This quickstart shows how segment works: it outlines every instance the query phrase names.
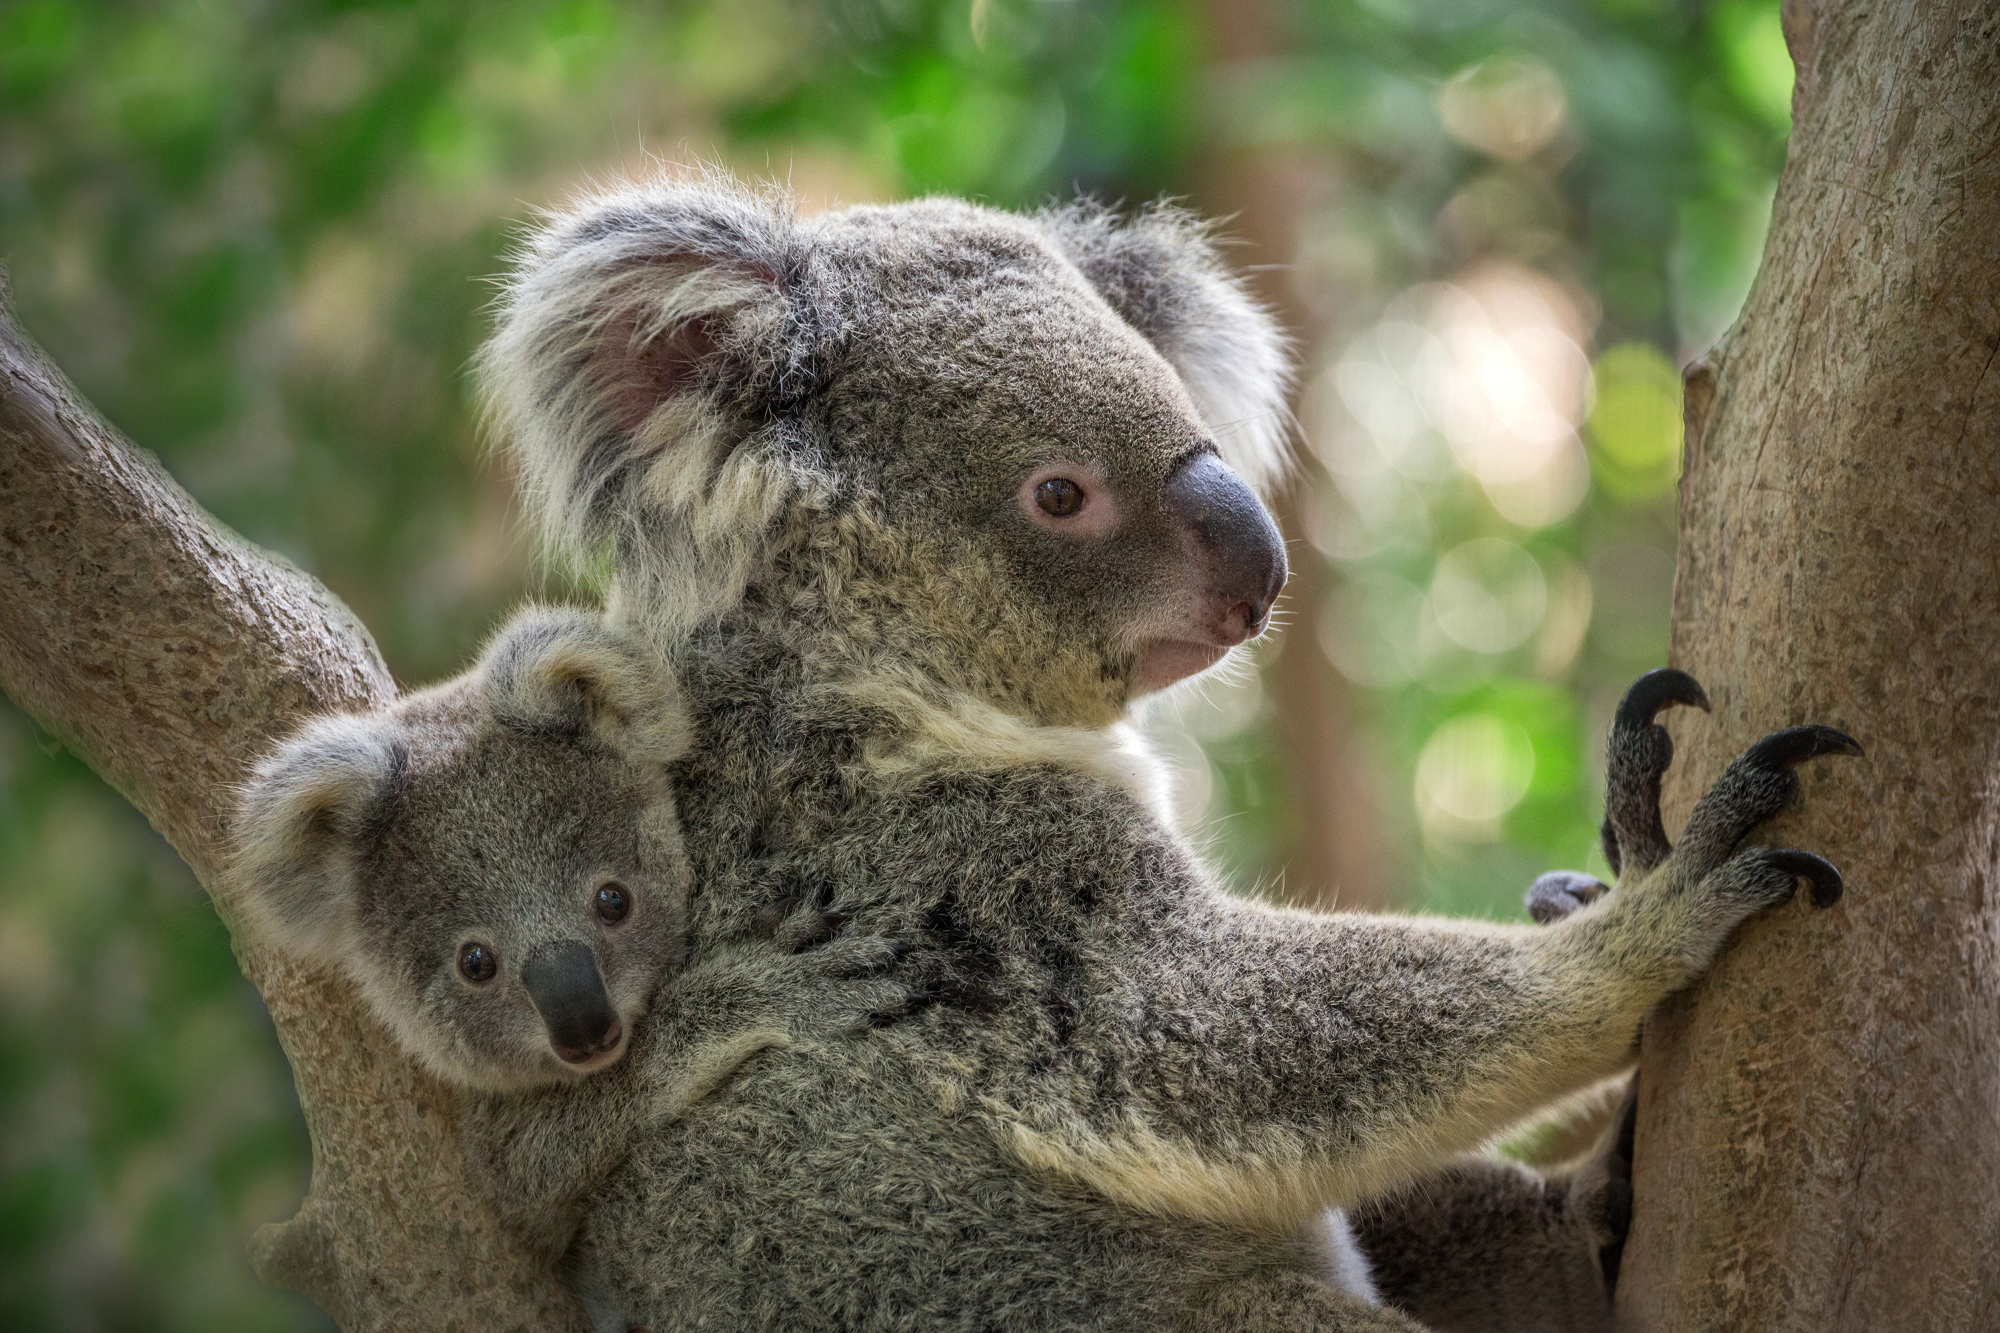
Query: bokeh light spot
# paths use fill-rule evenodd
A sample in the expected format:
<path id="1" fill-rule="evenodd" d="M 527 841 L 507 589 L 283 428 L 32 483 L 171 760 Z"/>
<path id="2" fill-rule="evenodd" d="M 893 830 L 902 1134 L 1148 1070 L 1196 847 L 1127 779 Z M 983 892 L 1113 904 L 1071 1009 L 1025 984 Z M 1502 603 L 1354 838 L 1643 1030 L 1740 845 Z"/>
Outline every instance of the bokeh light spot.
<path id="1" fill-rule="evenodd" d="M 1679 475 L 1682 435 L 1682 391 L 1679 373 L 1665 355 L 1650 344 L 1629 341 L 1607 350 L 1595 362 L 1596 399 L 1587 425 L 1598 482 L 1612 495 L 1629 500 L 1647 499 L 1671 490 Z"/>
<path id="2" fill-rule="evenodd" d="M 1457 546 L 1440 559 L 1430 590 L 1431 608 L 1443 633 L 1459 644 L 1480 653 L 1504 652 L 1524 642 L 1541 624 L 1547 603 L 1547 589 L 1543 574 L 1533 557 L 1514 543 L 1492 538 L 1477 538 Z"/>
<path id="3" fill-rule="evenodd" d="M 1500 835 L 1500 819 L 1526 796 L 1535 772 L 1535 752 L 1531 739 L 1521 727 L 1494 714 L 1476 713 L 1453 718 L 1439 727 L 1425 744 L 1416 767 L 1415 794 L 1419 815 L 1428 832 L 1465 841 L 1492 841 Z"/>

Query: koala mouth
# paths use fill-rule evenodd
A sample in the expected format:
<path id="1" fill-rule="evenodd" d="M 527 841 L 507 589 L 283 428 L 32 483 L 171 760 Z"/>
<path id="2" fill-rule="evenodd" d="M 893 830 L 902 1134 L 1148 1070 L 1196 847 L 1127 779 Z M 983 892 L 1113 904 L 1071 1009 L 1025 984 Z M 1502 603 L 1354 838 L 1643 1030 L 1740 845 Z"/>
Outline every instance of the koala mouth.
<path id="1" fill-rule="evenodd" d="M 593 1072 L 615 1062 L 622 1055 L 625 1044 L 625 1026 L 614 1016 L 608 1029 L 588 1045 L 567 1045 L 551 1042 L 551 1050 L 570 1072 L 581 1074 Z"/>
<path id="2" fill-rule="evenodd" d="M 1157 691 L 1212 667 L 1230 651 L 1232 644 L 1196 642 L 1181 640 L 1154 640 L 1143 646 L 1133 674 L 1132 687 L 1134 695 Z"/>

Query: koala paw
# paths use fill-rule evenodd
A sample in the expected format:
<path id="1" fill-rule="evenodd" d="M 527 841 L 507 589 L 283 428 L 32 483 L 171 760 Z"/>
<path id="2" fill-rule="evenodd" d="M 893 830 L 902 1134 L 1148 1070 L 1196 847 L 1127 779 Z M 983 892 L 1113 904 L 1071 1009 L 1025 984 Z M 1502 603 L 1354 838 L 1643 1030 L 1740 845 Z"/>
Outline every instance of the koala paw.
<path id="1" fill-rule="evenodd" d="M 1526 898 L 1527 911 L 1538 924 L 1550 924 L 1565 918 L 1608 892 L 1610 887 L 1595 877 L 1583 872 L 1558 870 L 1545 873 L 1533 881 Z"/>
<path id="2" fill-rule="evenodd" d="M 1801 878 L 1811 883 L 1813 905 L 1824 908 L 1838 901 L 1844 888 L 1839 872 L 1824 859 L 1803 851 L 1754 848 L 1738 854 L 1738 846 L 1752 829 L 1784 810 L 1798 794 L 1797 765 L 1824 755 L 1862 755 L 1862 747 L 1851 737 L 1829 726 L 1798 726 L 1769 734 L 1736 758 L 1696 806 L 1677 849 L 1667 841 L 1659 812 L 1660 779 L 1673 758 L 1668 733 L 1653 720 L 1661 709 L 1676 703 L 1707 708 L 1707 698 L 1694 678 L 1670 668 L 1643 675 L 1627 692 L 1616 713 L 1608 746 L 1607 811 L 1603 832 L 1606 856 L 1621 875 L 1644 876 L 1672 856 L 1680 884 L 1700 883 L 1703 895 L 1738 918 L 1790 900 Z M 1540 920 L 1557 919 L 1573 890 L 1563 885 L 1544 886 L 1545 876 L 1530 893 L 1530 906 Z"/>
<path id="3" fill-rule="evenodd" d="M 1598 1152 L 1573 1176 L 1568 1193 L 1568 1213 L 1584 1231 L 1586 1245 L 1595 1253 L 1608 1297 L 1614 1291 L 1633 1214 L 1632 1165 L 1639 1075 L 1633 1074 L 1612 1126 Z"/>

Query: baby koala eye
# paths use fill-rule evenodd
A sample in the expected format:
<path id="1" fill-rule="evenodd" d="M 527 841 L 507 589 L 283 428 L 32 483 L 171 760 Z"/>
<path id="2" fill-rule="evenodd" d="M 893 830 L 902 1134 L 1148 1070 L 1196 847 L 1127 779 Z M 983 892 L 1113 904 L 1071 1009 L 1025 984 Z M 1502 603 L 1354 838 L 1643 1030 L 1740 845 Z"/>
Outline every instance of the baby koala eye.
<path id="1" fill-rule="evenodd" d="M 466 979 L 476 984 L 489 981 L 497 974 L 497 960 L 492 950 L 483 944 L 475 941 L 462 945 L 458 957 L 458 966 L 461 973 Z"/>
<path id="2" fill-rule="evenodd" d="M 630 910 L 630 896 L 622 884 L 610 882 L 599 887 L 595 896 L 595 910 L 598 917 L 607 924 L 615 924 L 625 919 Z"/>
<path id="3" fill-rule="evenodd" d="M 1036 505 L 1045 513 L 1053 517 L 1064 518 L 1072 516 L 1082 509 L 1085 499 L 1085 493 L 1082 487 L 1068 478 L 1051 478 L 1040 483 L 1035 490 Z"/>

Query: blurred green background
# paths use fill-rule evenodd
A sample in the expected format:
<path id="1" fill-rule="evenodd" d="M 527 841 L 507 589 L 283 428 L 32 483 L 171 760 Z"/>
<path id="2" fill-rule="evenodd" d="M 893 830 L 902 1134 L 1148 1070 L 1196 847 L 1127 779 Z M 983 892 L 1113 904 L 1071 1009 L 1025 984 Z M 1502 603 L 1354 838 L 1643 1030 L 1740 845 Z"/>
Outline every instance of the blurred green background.
<path id="1" fill-rule="evenodd" d="M 1753 272 L 1787 131 L 1791 73 L 1773 0 L 1312 0 L 1198 4 L 1100 0 L 738 0 L 647 6 L 606 3 L 6 0 L 0 7 L 0 240 L 21 318 L 98 405 L 230 525 L 315 571 L 366 618 L 402 680 L 448 674 L 524 592 L 568 593 L 535 574 L 503 470 L 483 453 L 466 371 L 512 224 L 586 179 L 698 156 L 790 183 L 811 207 L 945 190 L 1018 206 L 1085 190 L 1134 203 L 1167 192 L 1234 219 L 1238 259 L 1300 337 L 1306 469 L 1282 507 L 1297 570 L 1284 633 L 1248 668 L 1165 701 L 1147 719 L 1179 771 L 1182 812 L 1243 889 L 1310 903 L 1385 904 L 1513 917 L 1531 875 L 1556 864 L 1597 868 L 1598 738 L 1620 686 L 1666 653 L 1679 421 L 1677 366 L 1709 346 L 1737 311 Z M 31 722 L 0 711 L 0 1329 L 329 1328 L 308 1304 L 259 1286 L 241 1255 L 250 1228 L 288 1214 L 304 1186 L 308 1144 L 268 1020 L 192 876 L 131 810 Z"/>

